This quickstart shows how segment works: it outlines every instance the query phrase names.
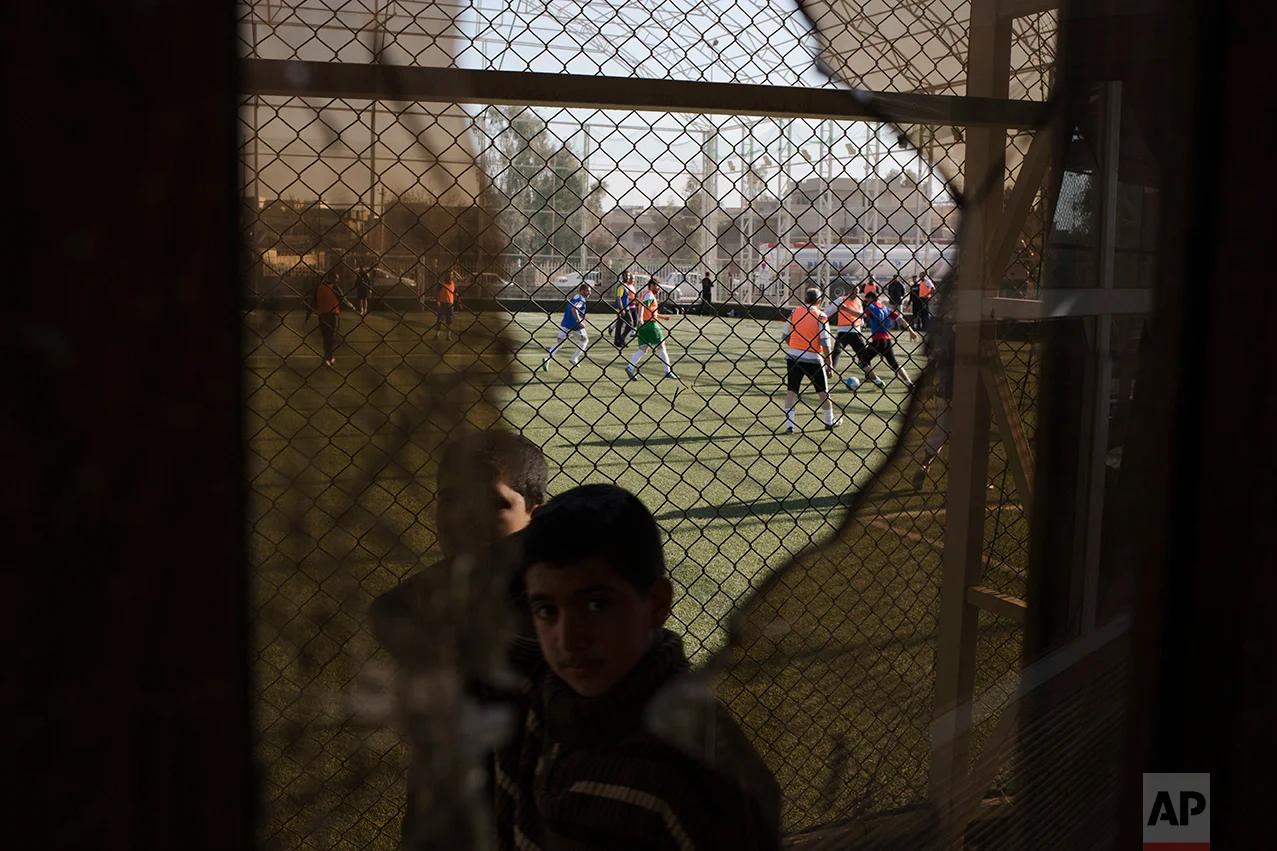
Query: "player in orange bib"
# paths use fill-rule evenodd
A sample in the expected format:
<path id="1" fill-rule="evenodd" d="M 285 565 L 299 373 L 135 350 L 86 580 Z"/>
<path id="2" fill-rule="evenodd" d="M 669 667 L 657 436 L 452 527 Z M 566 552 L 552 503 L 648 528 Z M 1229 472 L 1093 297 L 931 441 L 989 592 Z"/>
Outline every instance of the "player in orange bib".
<path id="1" fill-rule="evenodd" d="M 649 283 L 639 302 L 640 319 L 636 335 L 639 345 L 625 368 L 627 374 L 630 380 L 636 380 L 638 364 L 650 348 L 665 366 L 665 379 L 677 379 L 677 375 L 673 372 L 671 362 L 664 342 L 666 334 L 659 320 L 668 320 L 670 316 L 659 312 L 659 282 L 653 277 Z"/>
<path id="2" fill-rule="evenodd" d="M 335 350 L 339 325 L 340 305 L 344 302 L 350 305 L 338 286 L 338 272 L 332 269 L 322 277 L 311 297 L 306 304 L 306 318 L 308 322 L 312 313 L 317 314 L 323 342 L 323 350 L 322 363 L 327 366 L 335 365 Z"/>
<path id="3" fill-rule="evenodd" d="M 828 319 L 821 309 L 822 295 L 819 289 L 811 288 L 804 293 L 804 305 L 795 309 L 787 320 L 781 342 L 787 349 L 787 391 L 784 405 L 786 417 L 786 433 L 796 433 L 795 408 L 804 378 L 808 378 L 818 394 L 818 403 L 826 429 L 832 430 L 842 423 L 841 418 L 835 419 L 828 388 L 828 363 L 831 351 L 831 340 L 828 328 Z"/>
<path id="4" fill-rule="evenodd" d="M 921 331 L 927 331 L 930 324 L 930 304 L 936 289 L 929 275 L 924 272 L 918 282 L 918 303 L 919 307 L 914 318 L 914 327 Z"/>
<path id="5" fill-rule="evenodd" d="M 862 329 L 864 322 L 864 308 L 860 296 L 853 292 L 833 301 L 825 311 L 825 315 L 838 326 L 838 331 L 831 359 L 833 370 L 837 369 L 840 352 L 850 345 L 857 358 L 864 349 L 866 344 L 862 335 Z"/>
<path id="6" fill-rule="evenodd" d="M 433 327 L 434 339 L 438 339 L 440 335 L 440 326 L 444 325 L 444 332 L 448 340 L 452 340 L 456 294 L 456 275 L 455 270 L 450 270 L 445 277 L 441 277 L 436 287 L 436 321 Z"/>

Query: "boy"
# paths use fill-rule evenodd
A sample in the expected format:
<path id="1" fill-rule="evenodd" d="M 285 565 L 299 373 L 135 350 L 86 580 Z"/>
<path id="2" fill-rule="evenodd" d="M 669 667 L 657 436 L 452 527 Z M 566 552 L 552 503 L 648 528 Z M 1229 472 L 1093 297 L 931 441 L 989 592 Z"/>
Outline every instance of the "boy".
<path id="1" fill-rule="evenodd" d="M 494 540 L 491 561 L 509 562 L 517 535 L 530 523 L 533 512 L 544 502 L 549 469 L 541 449 L 522 435 L 495 429 L 467 433 L 443 446 L 438 475 L 437 514 L 438 543 L 445 557 L 374 599 L 369 611 L 369 625 L 374 638 L 409 672 L 438 667 L 440 652 L 438 620 L 440 612 L 453 604 L 450 563 L 460 550 L 480 539 Z M 419 777 L 430 775 L 423 762 L 431 756 L 414 748 L 408 781 L 406 813 L 401 826 L 401 849 L 420 846 L 423 804 Z M 474 612 L 474 625 L 462 631 L 460 653 L 487 646 L 494 632 L 493 621 Z M 530 643 L 533 630 L 525 618 L 515 642 Z M 475 498 L 491 501 L 492 509 L 473 511 Z M 475 692 L 485 692 L 486 686 L 472 680 L 466 684 Z M 469 670 L 481 667 L 482 660 L 465 657 Z M 492 520 L 489 530 L 476 529 L 479 518 Z M 483 482 L 483 488 L 466 487 L 467 482 Z"/>
<path id="2" fill-rule="evenodd" d="M 818 288 L 809 288 L 804 293 L 804 305 L 795 309 L 787 320 L 781 342 L 787 349 L 786 365 L 787 389 L 785 400 L 786 430 L 787 434 L 796 434 L 796 424 L 794 411 L 804 377 L 808 378 L 818 393 L 818 403 L 826 429 L 832 430 L 842 423 L 841 418 L 835 419 L 828 389 L 827 363 L 830 357 L 830 336 L 828 330 L 828 319 L 819 307 L 823 296 Z"/>
<path id="3" fill-rule="evenodd" d="M 501 540 L 525 529 L 531 520 L 533 511 L 544 503 L 549 472 L 542 449 L 524 436 L 498 429 L 471 431 L 443 446 L 437 480 L 437 541 L 444 558 L 376 598 L 370 608 L 370 625 L 375 638 L 401 662 L 416 654 L 429 625 L 421 620 L 423 610 L 436 602 L 425 598 L 432 591 L 431 574 L 438 574 L 442 565 L 457 554 L 466 542 L 475 541 L 477 519 L 466 497 L 475 493 L 473 482 L 481 482 L 480 498 L 490 499 L 494 512 L 490 538 Z"/>
<path id="4" fill-rule="evenodd" d="M 539 369 L 548 371 L 550 362 L 553 358 L 556 351 L 570 338 L 576 342 L 577 349 L 570 361 L 571 366 L 576 366 L 585 354 L 588 338 L 584 322 L 587 309 L 587 297 L 590 291 L 589 285 L 582 282 L 576 294 L 568 299 L 561 322 L 556 341 L 548 350 Z"/>
<path id="5" fill-rule="evenodd" d="M 665 378 L 676 379 L 664 342 L 665 332 L 660 324 L 660 320 L 670 320 L 669 315 L 659 313 L 659 303 L 658 298 L 659 282 L 654 278 L 648 282 L 648 289 L 644 292 L 639 304 L 640 320 L 636 336 L 640 344 L 625 369 L 630 380 L 637 379 L 637 365 L 649 349 L 654 349 L 658 357 L 666 367 Z"/>
<path id="6" fill-rule="evenodd" d="M 493 779 L 498 846 L 502 849 L 611 848 L 676 849 L 779 849 L 779 792 L 773 777 L 723 707 L 714 705 L 715 754 L 707 760 L 702 747 L 694 754 L 652 733 L 644 721 L 650 699 L 689 668 L 681 638 L 663 628 L 672 606 L 672 586 L 666 572 L 660 532 L 651 513 L 634 495 L 614 485 L 594 484 L 571 489 L 538 511 L 523 536 L 520 578 L 540 649 L 515 655 L 513 662 L 530 684 L 516 703 L 515 736 L 494 754 Z"/>
<path id="7" fill-rule="evenodd" d="M 446 276 L 441 277 L 436 287 L 436 321 L 433 327 L 434 339 L 439 339 L 440 333 L 440 325 L 443 325 L 447 341 L 452 339 L 456 293 L 455 270 L 450 270 Z"/>
<path id="8" fill-rule="evenodd" d="M 865 318 L 870 330 L 871 336 L 869 343 L 859 356 L 859 360 L 867 378 L 881 390 L 885 388 L 885 382 L 876 376 L 871 364 L 874 356 L 881 356 L 906 385 L 911 390 L 913 385 L 907 373 L 895 358 L 892 332 L 893 323 L 902 320 L 901 315 L 895 310 L 884 305 L 885 296 L 879 296 L 875 299 L 868 299 L 865 308 Z M 908 333 L 911 340 L 917 340 L 917 333 L 909 327 Z"/>

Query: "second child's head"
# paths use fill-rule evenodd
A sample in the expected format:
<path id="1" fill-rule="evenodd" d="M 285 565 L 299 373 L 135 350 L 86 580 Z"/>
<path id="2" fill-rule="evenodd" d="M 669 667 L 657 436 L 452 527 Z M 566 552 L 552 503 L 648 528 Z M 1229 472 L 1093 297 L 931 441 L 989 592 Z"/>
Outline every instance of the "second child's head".
<path id="1" fill-rule="evenodd" d="M 481 518 L 476 517 L 475 502 L 466 498 L 472 494 L 489 501 L 497 536 L 509 536 L 527 527 L 536 508 L 545 502 L 548 470 L 544 455 L 537 445 L 520 434 L 494 428 L 467 432 L 445 444 L 439 466 L 438 483 L 438 538 L 445 553 L 452 554 L 467 540 L 473 540 L 474 531 Z"/>
<path id="2" fill-rule="evenodd" d="M 601 696 L 631 673 L 656 642 L 672 605 L 672 586 L 666 574 L 660 531 L 651 513 L 635 495 L 615 485 L 597 484 L 576 487 L 554 498 L 535 514 L 524 535 L 522 583 L 543 654 L 554 673 L 584 698 Z"/>

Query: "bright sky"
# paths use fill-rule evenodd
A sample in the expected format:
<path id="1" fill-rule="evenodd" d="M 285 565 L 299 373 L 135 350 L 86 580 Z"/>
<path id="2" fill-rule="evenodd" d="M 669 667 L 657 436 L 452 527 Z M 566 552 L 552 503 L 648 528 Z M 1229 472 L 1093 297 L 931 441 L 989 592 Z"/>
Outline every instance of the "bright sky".
<path id="1" fill-rule="evenodd" d="M 378 9 L 386 40 L 381 59 L 390 64 L 454 65 L 462 67 L 814 86 L 834 85 L 815 69 L 806 23 L 791 0 L 735 0 L 730 4 L 700 0 L 472 0 L 463 6 L 410 0 L 297 0 L 286 7 L 257 0 L 242 19 L 241 36 L 261 57 L 353 62 L 371 62 L 375 45 L 371 10 Z M 710 133 L 718 130 L 716 194 L 723 206 L 738 206 L 745 185 L 743 157 L 750 158 L 772 193 L 780 192 L 780 162 L 788 161 L 788 179 L 803 180 L 817 174 L 803 152 L 832 170 L 832 177 L 862 177 L 876 158 L 880 173 L 924 167 L 912 150 L 897 150 L 889 127 L 881 144 L 870 144 L 874 129 L 863 122 L 817 123 L 618 111 L 537 109 L 554 134 L 581 153 L 593 178 L 607 183 L 606 207 L 614 203 L 636 206 L 675 200 L 683 191 L 688 176 L 714 172 L 701 151 Z M 258 120 L 269 169 L 270 151 L 286 152 L 266 183 L 284 183 L 303 170 L 305 186 L 326 196 L 367 189 L 369 134 L 363 103 L 328 104 L 317 121 L 302 114 L 309 108 L 297 103 L 283 119 L 269 111 Z M 380 184 L 399 192 L 436 152 L 414 145 L 423 124 L 437 123 L 424 113 L 396 121 L 382 108 L 376 157 Z M 483 107 L 465 106 L 473 118 Z M 450 157 L 469 159 L 459 147 Z"/>

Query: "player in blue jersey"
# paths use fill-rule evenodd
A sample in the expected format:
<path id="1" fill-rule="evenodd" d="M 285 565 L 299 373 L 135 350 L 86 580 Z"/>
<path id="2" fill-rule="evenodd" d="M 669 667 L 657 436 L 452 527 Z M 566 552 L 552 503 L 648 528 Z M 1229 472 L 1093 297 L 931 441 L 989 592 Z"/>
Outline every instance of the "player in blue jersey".
<path id="1" fill-rule="evenodd" d="M 907 373 L 897 360 L 894 352 L 893 323 L 902 321 L 901 315 L 893 308 L 883 303 L 886 298 L 885 294 L 872 294 L 865 297 L 864 318 L 870 333 L 870 341 L 859 354 L 859 361 L 868 379 L 880 389 L 885 389 L 885 384 L 875 373 L 871 365 L 874 357 L 881 356 L 906 385 L 912 390 L 913 385 Z M 908 333 L 911 340 L 917 340 L 917 333 L 909 327 Z"/>
<path id="2" fill-rule="evenodd" d="M 589 285 L 582 283 L 576 294 L 567 300 L 556 341 L 548 350 L 540 369 L 547 370 L 556 352 L 569 338 L 576 342 L 577 350 L 571 358 L 571 365 L 575 366 L 585 354 L 588 341 L 585 323 L 587 308 L 587 297 L 590 291 Z"/>

